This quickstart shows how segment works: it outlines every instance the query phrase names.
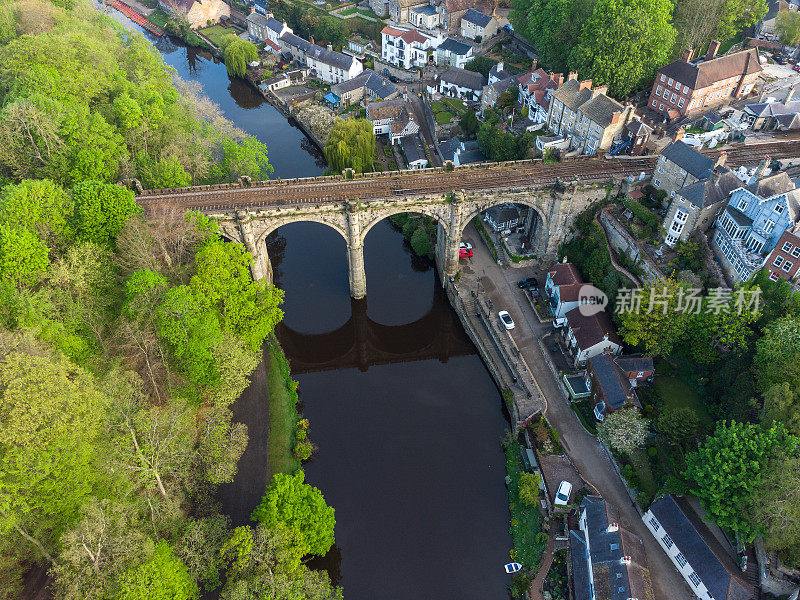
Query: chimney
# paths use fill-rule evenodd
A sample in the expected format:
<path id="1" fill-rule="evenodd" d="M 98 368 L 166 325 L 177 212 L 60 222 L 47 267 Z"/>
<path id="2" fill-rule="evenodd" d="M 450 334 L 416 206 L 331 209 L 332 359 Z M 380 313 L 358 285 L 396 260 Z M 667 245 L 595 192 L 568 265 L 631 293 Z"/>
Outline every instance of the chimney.
<path id="1" fill-rule="evenodd" d="M 681 140 L 684 136 L 685 132 L 685 127 L 682 126 L 678 128 L 678 129 L 673 136 L 672 140 L 673 142 Z"/>
<path id="2" fill-rule="evenodd" d="M 593 97 L 595 97 L 601 95 L 601 94 L 606 96 L 608 89 L 607 85 L 603 85 L 597 87 L 593 89 Z"/>
<path id="3" fill-rule="evenodd" d="M 691 46 L 685 49 L 682 60 L 685 62 L 690 62 L 691 59 L 694 51 L 693 50 Z"/>
<path id="4" fill-rule="evenodd" d="M 611 533 L 619 531 L 619 524 L 615 522 L 616 523 L 610 523 L 607 528 L 606 533 Z"/>
<path id="5" fill-rule="evenodd" d="M 570 72 L 569 72 L 567 80 L 577 80 L 578 75 L 577 72 L 573 71 L 572 71 Z"/>
<path id="6" fill-rule="evenodd" d="M 251 14 L 255 13 L 255 6 L 251 6 L 251 10 L 250 12 Z"/>
<path id="7" fill-rule="evenodd" d="M 620 111 L 615 111 L 612 113 L 611 120 L 611 124 L 616 124 L 620 121 L 621 113 Z"/>
<path id="8" fill-rule="evenodd" d="M 715 168 L 724 166 L 728 156 L 728 154 L 726 151 L 722 151 L 719 155 L 716 161 L 714 166 Z"/>
<path id="9" fill-rule="evenodd" d="M 578 91 L 580 91 L 584 89 L 588 89 L 591 90 L 592 82 L 591 78 L 580 82 L 579 83 Z"/>
<path id="10" fill-rule="evenodd" d="M 789 87 L 784 103 L 785 104 L 789 103 L 794 97 L 796 90 L 795 85 L 793 85 Z"/>
<path id="11" fill-rule="evenodd" d="M 313 34 L 310 38 L 310 42 L 313 46 L 315 44 Z"/>
<path id="12" fill-rule="evenodd" d="M 554 83 L 558 87 L 563 84 L 564 78 L 562 73 L 558 73 L 551 77 L 551 78 Z"/>
<path id="13" fill-rule="evenodd" d="M 498 72 L 502 71 L 504 68 L 504 63 L 503 61 L 499 61 L 496 66 Z"/>
<path id="14" fill-rule="evenodd" d="M 627 565 L 631 564 L 631 557 L 629 556 L 623 556 L 621 559 L 621 563 Z"/>
<path id="15" fill-rule="evenodd" d="M 535 71 L 537 69 L 538 61 L 535 57 L 533 60 L 532 58 L 531 71 L 531 72 Z"/>
<path id="16" fill-rule="evenodd" d="M 327 46 L 327 50 L 331 52 L 333 51 L 333 47 L 331 43 L 328 43 Z"/>
<path id="17" fill-rule="evenodd" d="M 722 43 L 718 40 L 714 40 L 710 42 L 705 58 L 706 60 L 710 60 L 716 57 L 718 51 Z"/>

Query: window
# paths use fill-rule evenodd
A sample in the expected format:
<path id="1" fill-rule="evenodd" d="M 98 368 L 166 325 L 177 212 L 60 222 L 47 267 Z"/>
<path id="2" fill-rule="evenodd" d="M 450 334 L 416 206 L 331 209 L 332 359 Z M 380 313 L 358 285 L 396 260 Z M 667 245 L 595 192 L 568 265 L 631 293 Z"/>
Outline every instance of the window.
<path id="1" fill-rule="evenodd" d="M 655 517 L 651 517 L 650 521 L 649 521 L 655 531 L 657 531 L 660 529 L 660 525 L 658 521 Z"/>
<path id="2" fill-rule="evenodd" d="M 663 112 L 664 106 L 663 104 L 659 104 L 659 110 Z"/>
<path id="3" fill-rule="evenodd" d="M 661 182 L 657 179 L 654 179 L 653 182 L 657 188 L 659 187 Z"/>
<path id="4" fill-rule="evenodd" d="M 681 222 L 685 222 L 686 221 L 688 217 L 688 213 L 686 213 L 682 211 L 677 211 L 676 214 L 675 218 L 679 221 Z"/>
<path id="5" fill-rule="evenodd" d="M 669 78 L 668 81 L 667 86 L 670 87 L 673 85 L 673 78 Z"/>
<path id="6" fill-rule="evenodd" d="M 656 89 L 656 94 L 657 96 L 661 96 L 662 92 L 662 86 L 658 85 Z"/>
<path id="7" fill-rule="evenodd" d="M 671 246 L 675 244 L 677 240 L 677 237 L 671 234 L 666 236 L 666 240 L 665 240 L 667 244 Z"/>
<path id="8" fill-rule="evenodd" d="M 662 540 L 665 546 L 669 549 L 673 546 L 673 542 L 668 534 L 665 533 L 663 537 L 662 536 Z"/>
<path id="9" fill-rule="evenodd" d="M 681 87 L 681 86 L 680 82 L 676 81 L 675 82 L 675 89 L 679 91 Z"/>
<path id="10" fill-rule="evenodd" d="M 618 544 L 610 544 L 610 549 L 613 550 L 617 550 L 618 548 Z"/>
<path id="11" fill-rule="evenodd" d="M 769 234 L 773 231 L 775 226 L 775 222 L 772 220 L 767 220 L 764 226 L 764 228 L 765 232 Z"/>
<path id="12" fill-rule="evenodd" d="M 666 78 L 666 76 L 662 73 L 660 76 L 660 81 L 664 82 Z"/>
<path id="13" fill-rule="evenodd" d="M 685 103 L 685 100 L 682 96 L 678 101 L 678 107 L 682 109 Z"/>
<path id="14" fill-rule="evenodd" d="M 792 251 L 793 245 L 789 242 L 785 242 L 782 248 L 782 251 L 788 253 Z"/>
<path id="15" fill-rule="evenodd" d="M 782 268 L 785 272 L 789 272 L 793 265 L 794 264 L 790 261 L 785 261 Z"/>
<path id="16" fill-rule="evenodd" d="M 770 272 L 770 274 L 769 279 L 773 281 L 778 281 L 779 277 L 778 273 L 776 272 Z"/>
<path id="17" fill-rule="evenodd" d="M 670 101 L 673 105 L 676 101 L 677 95 L 674 93 L 672 93 L 670 100 Z"/>
<path id="18" fill-rule="evenodd" d="M 699 587 L 701 581 L 698 575 L 693 571 L 689 574 L 689 578 L 692 583 L 695 587 Z"/>
<path id="19" fill-rule="evenodd" d="M 671 226 L 671 231 L 675 232 L 676 234 L 680 234 L 683 228 L 683 224 L 675 221 L 674 220 Z"/>
<path id="20" fill-rule="evenodd" d="M 785 208 L 783 204 L 779 202 L 775 206 L 773 210 L 778 214 L 779 214 L 783 213 L 784 209 Z"/>
<path id="21" fill-rule="evenodd" d="M 687 94 L 689 90 L 688 86 L 684 85 L 683 88 L 683 93 L 686 94 Z"/>
<path id="22" fill-rule="evenodd" d="M 777 256 L 774 261 L 773 264 L 774 266 L 778 267 L 782 266 L 781 265 L 784 261 L 783 257 L 779 256 Z"/>
<path id="23" fill-rule="evenodd" d="M 655 109 L 657 105 L 657 102 L 654 98 L 652 102 L 651 101 L 651 106 Z"/>
<path id="24" fill-rule="evenodd" d="M 680 566 L 682 567 L 686 566 L 687 562 L 683 554 L 679 552 L 675 557 L 675 559 Z"/>
<path id="25" fill-rule="evenodd" d="M 800 246 L 795 246 L 792 251 L 791 254 L 791 256 L 796 258 L 800 257 Z"/>
<path id="26" fill-rule="evenodd" d="M 746 210 L 747 204 L 747 200 L 744 198 L 740 198 L 737 208 L 738 210 L 742 211 Z"/>

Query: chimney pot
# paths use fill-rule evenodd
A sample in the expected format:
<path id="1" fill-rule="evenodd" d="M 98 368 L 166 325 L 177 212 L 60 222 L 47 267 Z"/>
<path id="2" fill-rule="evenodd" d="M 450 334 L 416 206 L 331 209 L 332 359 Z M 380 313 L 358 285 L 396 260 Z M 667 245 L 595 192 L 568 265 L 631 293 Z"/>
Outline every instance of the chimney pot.
<path id="1" fill-rule="evenodd" d="M 580 91 L 584 89 L 591 89 L 592 84 L 592 80 L 590 79 L 580 81 L 578 91 Z"/>
<path id="2" fill-rule="evenodd" d="M 691 59 L 693 54 L 693 48 L 690 46 L 685 49 L 683 56 L 683 61 L 688 63 Z"/>
<path id="3" fill-rule="evenodd" d="M 618 531 L 619 529 L 619 524 L 615 522 L 609 524 L 607 530 L 609 533 Z"/>
<path id="4" fill-rule="evenodd" d="M 672 140 L 673 142 L 681 140 L 684 136 L 685 132 L 685 127 L 681 126 L 675 133 Z"/>
<path id="5" fill-rule="evenodd" d="M 568 75 L 568 80 L 577 80 L 578 75 L 577 72 L 574 71 L 570 71 Z"/>
<path id="6" fill-rule="evenodd" d="M 718 40 L 714 40 L 710 42 L 705 58 L 706 60 L 710 60 L 716 57 L 718 51 L 722 43 Z"/>
<path id="7" fill-rule="evenodd" d="M 718 157 L 716 161 L 715 166 L 716 167 L 724 166 L 728 156 L 728 154 L 726 151 L 722 151 Z"/>
<path id="8" fill-rule="evenodd" d="M 621 116 L 621 112 L 619 111 L 615 111 L 612 113 L 611 120 L 611 124 L 615 124 L 619 122 Z"/>
<path id="9" fill-rule="evenodd" d="M 607 94 L 608 87 L 607 85 L 603 85 L 597 87 L 593 89 L 593 97 L 603 94 L 603 95 Z"/>
<path id="10" fill-rule="evenodd" d="M 331 43 L 328 43 L 327 46 L 327 50 L 329 51 L 333 51 L 333 47 Z"/>
<path id="11" fill-rule="evenodd" d="M 532 59 L 531 70 L 531 72 L 535 71 L 537 68 L 538 60 L 536 59 Z"/>

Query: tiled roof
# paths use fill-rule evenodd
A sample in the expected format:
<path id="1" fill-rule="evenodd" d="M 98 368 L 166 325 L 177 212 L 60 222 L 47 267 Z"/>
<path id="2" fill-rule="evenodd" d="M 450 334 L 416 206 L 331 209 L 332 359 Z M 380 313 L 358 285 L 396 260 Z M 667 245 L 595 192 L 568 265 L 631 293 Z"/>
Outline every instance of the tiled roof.
<path id="1" fill-rule="evenodd" d="M 570 263 L 557 263 L 549 272 L 554 284 L 558 286 L 577 283 L 583 283 L 581 276 L 574 264 Z"/>
<path id="2" fill-rule="evenodd" d="M 726 200 L 733 191 L 741 186 L 742 182 L 732 172 L 728 171 L 715 178 L 711 178 L 693 183 L 677 191 L 677 194 L 689 202 L 696 207 L 701 209 Z"/>
<path id="3" fill-rule="evenodd" d="M 760 179 L 756 182 L 747 186 L 748 191 L 762 198 L 768 198 L 778 194 L 782 194 L 795 189 L 795 184 L 785 171 Z"/>
<path id="4" fill-rule="evenodd" d="M 614 113 L 621 113 L 625 108 L 619 103 L 610 98 L 604 94 L 598 94 L 580 106 L 580 111 L 589 117 L 591 121 L 600 125 L 605 128 L 612 123 Z"/>
<path id="5" fill-rule="evenodd" d="M 605 337 L 614 344 L 621 345 L 621 341 L 615 331 L 609 315 L 604 311 L 590 316 L 586 316 L 581 313 L 581 307 L 577 307 L 564 314 L 581 350 L 589 349 L 599 343 L 603 342 Z"/>
<path id="6" fill-rule="evenodd" d="M 684 499 L 669 495 L 652 504 L 649 509 L 700 578 L 712 596 L 717 600 L 749 600 L 754 597 L 754 590 L 734 574 L 740 571 L 730 555 Z"/>
<path id="7" fill-rule="evenodd" d="M 662 68 L 659 72 L 678 81 L 683 84 L 693 89 L 702 89 L 722 80 L 745 74 L 757 73 L 762 71 L 758 57 L 757 49 L 752 48 L 715 58 L 710 60 L 691 63 L 681 60 L 674 61 Z"/>
<path id="8" fill-rule="evenodd" d="M 246 18 L 247 21 L 261 27 L 266 26 L 268 20 L 265 16 L 261 14 L 256 12 L 251 12 L 253 13 L 248 14 Z"/>
<path id="9" fill-rule="evenodd" d="M 747 227 L 752 226 L 754 220 L 737 209 L 729 205 L 725 210 L 728 214 L 734 221 L 738 225 L 742 227 Z"/>
<path id="10" fill-rule="evenodd" d="M 442 43 L 438 46 L 437 50 L 446 51 L 456 55 L 463 56 L 467 55 L 471 49 L 469 45 L 458 41 L 453 38 L 449 37 Z"/>
<path id="11" fill-rule="evenodd" d="M 704 179 L 710 176 L 714 163 L 711 159 L 698 152 L 691 147 L 681 141 L 675 141 L 666 146 L 661 152 L 661 155 L 667 158 L 671 162 L 677 165 L 698 179 Z"/>
<path id="12" fill-rule="evenodd" d="M 379 98 L 384 99 L 398 92 L 397 88 L 387 79 L 369 69 L 366 69 L 357 76 L 346 81 L 334 85 L 330 88 L 340 97 L 346 93 L 364 87 L 370 90 Z"/>
<path id="13" fill-rule="evenodd" d="M 582 283 L 574 283 L 562 285 L 559 286 L 559 297 L 562 302 L 573 302 L 579 300 L 580 291 L 584 284 Z"/>
<path id="14" fill-rule="evenodd" d="M 279 21 L 273 17 L 267 19 L 265 24 L 268 28 L 275 32 L 279 34 L 283 30 L 285 25 L 283 22 Z"/>
<path id="15" fill-rule="evenodd" d="M 407 160 L 409 164 L 419 160 L 427 160 L 427 156 L 420 140 L 419 135 L 415 134 L 416 135 L 411 135 L 400 138 L 400 144 Z"/>
<path id="16" fill-rule="evenodd" d="M 608 405 L 615 410 L 621 408 L 626 402 L 631 392 L 631 386 L 626 374 L 614 361 L 612 356 L 606 352 L 589 359 L 591 367 L 597 378 L 599 384 L 603 391 L 603 394 Z"/>
<path id="17" fill-rule="evenodd" d="M 384 34 L 395 37 L 400 37 L 405 31 L 401 30 L 388 26 L 386 26 L 381 30 L 381 34 Z"/>
<path id="18" fill-rule="evenodd" d="M 307 52 L 311 46 L 310 42 L 292 33 L 286 32 L 280 38 L 280 40 L 288 45 L 298 49 L 304 52 Z"/>
<path id="19" fill-rule="evenodd" d="M 455 67 L 450 67 L 439 76 L 440 81 L 458 86 L 464 88 L 475 90 L 482 90 L 484 83 L 484 77 L 479 73 Z"/>
<path id="20" fill-rule="evenodd" d="M 466 21 L 474 24 L 484 29 L 492 21 L 492 17 L 478 11 L 473 8 L 469 8 L 466 12 L 462 17 L 462 21 L 466 20 Z"/>
<path id="21" fill-rule="evenodd" d="M 330 65 L 343 70 L 348 71 L 356 60 L 353 56 L 347 55 L 315 45 L 310 45 L 309 49 L 305 51 L 307 55 L 322 63 Z"/>
<path id="22" fill-rule="evenodd" d="M 368 119 L 372 121 L 388 119 L 394 119 L 400 116 L 406 110 L 405 105 L 405 101 L 402 99 L 396 99 L 380 102 L 370 103 L 367 108 Z"/>
<path id="23" fill-rule="evenodd" d="M 494 223 L 503 224 L 519 218 L 519 209 L 513 205 L 498 205 L 488 208 L 486 212 L 494 222 Z"/>
<path id="24" fill-rule="evenodd" d="M 653 359 L 649 357 L 633 356 L 618 356 L 613 360 L 626 372 L 645 372 L 654 370 L 654 364 Z"/>

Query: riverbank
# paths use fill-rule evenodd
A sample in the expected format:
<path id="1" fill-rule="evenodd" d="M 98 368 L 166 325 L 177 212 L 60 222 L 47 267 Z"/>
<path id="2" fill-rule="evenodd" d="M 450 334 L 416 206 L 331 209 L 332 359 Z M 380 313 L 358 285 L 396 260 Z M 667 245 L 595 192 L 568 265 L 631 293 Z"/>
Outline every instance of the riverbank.
<path id="1" fill-rule="evenodd" d="M 300 462 L 294 454 L 299 418 L 297 407 L 299 398 L 297 392 L 298 382 L 292 379 L 289 362 L 273 333 L 265 353 L 265 360 L 269 360 L 269 374 L 267 380 L 269 427 L 267 462 L 268 481 L 277 473 L 294 474 L 300 467 Z"/>

